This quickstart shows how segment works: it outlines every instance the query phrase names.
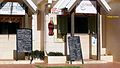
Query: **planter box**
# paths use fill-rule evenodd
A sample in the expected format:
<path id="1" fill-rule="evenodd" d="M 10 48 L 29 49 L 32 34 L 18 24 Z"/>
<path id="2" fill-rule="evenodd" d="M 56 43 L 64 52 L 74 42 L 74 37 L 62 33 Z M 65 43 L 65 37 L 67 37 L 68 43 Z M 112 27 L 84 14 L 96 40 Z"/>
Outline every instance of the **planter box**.
<path id="1" fill-rule="evenodd" d="M 101 60 L 103 60 L 109 62 L 113 62 L 113 56 L 111 55 L 107 55 L 105 56 L 101 56 Z"/>
<path id="2" fill-rule="evenodd" d="M 46 56 L 45 58 L 45 62 L 49 64 L 65 64 L 67 59 L 66 60 L 66 56 Z"/>

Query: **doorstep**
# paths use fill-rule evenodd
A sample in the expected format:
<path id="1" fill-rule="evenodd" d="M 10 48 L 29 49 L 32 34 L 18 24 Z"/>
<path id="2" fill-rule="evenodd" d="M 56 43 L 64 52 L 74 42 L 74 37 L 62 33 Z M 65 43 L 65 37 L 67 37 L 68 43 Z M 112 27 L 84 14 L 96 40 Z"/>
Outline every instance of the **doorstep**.
<path id="1" fill-rule="evenodd" d="M 104 63 L 108 63 L 108 61 L 101 60 L 97 60 L 87 59 L 89 60 L 84 60 L 84 64 L 97 64 Z M 82 64 L 82 61 L 73 61 L 72 64 Z M 70 64 L 70 62 L 67 63 Z"/>

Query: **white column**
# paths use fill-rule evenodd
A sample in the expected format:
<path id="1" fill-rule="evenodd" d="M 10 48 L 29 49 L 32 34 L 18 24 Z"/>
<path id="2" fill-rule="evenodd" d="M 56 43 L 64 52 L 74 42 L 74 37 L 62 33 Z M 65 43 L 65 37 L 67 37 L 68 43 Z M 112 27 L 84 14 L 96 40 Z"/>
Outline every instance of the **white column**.
<path id="1" fill-rule="evenodd" d="M 37 14 L 33 14 L 35 15 L 32 15 L 32 30 L 33 38 L 32 36 L 33 40 L 33 51 L 36 50 L 40 50 L 40 31 L 37 30 Z"/>
<path id="2" fill-rule="evenodd" d="M 47 52 L 46 54 L 47 50 L 46 51 L 47 44 L 46 46 L 47 40 L 46 42 L 47 38 L 47 22 L 49 19 L 48 20 L 49 16 L 47 15 L 45 15 L 44 21 L 45 19 L 44 26 L 44 35 L 45 33 L 44 38 L 44 46 L 45 56 L 47 56 Z"/>
<path id="3" fill-rule="evenodd" d="M 100 15 L 100 46 L 101 56 L 103 54 L 102 41 L 102 31 L 103 33 L 102 28 L 102 15 Z"/>

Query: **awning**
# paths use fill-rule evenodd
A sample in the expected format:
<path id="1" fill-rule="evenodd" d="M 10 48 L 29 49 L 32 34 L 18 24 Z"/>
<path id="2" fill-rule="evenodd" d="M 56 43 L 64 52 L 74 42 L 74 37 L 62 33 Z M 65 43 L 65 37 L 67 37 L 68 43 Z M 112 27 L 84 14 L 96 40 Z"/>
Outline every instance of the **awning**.
<path id="1" fill-rule="evenodd" d="M 32 0 L 23 0 L 23 1 L 32 11 L 34 14 L 37 10 L 37 7 L 33 2 Z"/>
<path id="2" fill-rule="evenodd" d="M 6 2 L 4 3 L 0 3 L 0 5 L 2 5 L 0 8 L 0 15 L 4 14 L 5 15 L 25 15 L 25 8 L 24 10 L 25 6 L 20 6 L 22 5 L 24 5 L 17 2 Z"/>
<path id="3" fill-rule="evenodd" d="M 88 0 L 84 1 L 85 0 L 81 1 L 79 5 L 77 6 L 75 11 L 77 12 L 75 13 L 84 13 L 93 14 L 97 14 L 96 6 L 96 4 L 97 6 L 96 1 L 90 1 Z"/>
<path id="4" fill-rule="evenodd" d="M 100 4 L 107 12 L 111 11 L 111 9 L 107 2 L 104 0 L 96 0 L 99 2 L 97 3 L 101 3 Z"/>
<path id="5" fill-rule="evenodd" d="M 68 12 L 70 12 L 75 6 L 79 6 L 79 7 L 84 4 L 87 3 L 88 5 L 86 5 L 88 7 L 87 10 L 89 10 L 88 8 L 92 8 L 90 10 L 92 10 L 91 13 L 93 13 L 92 11 L 94 11 L 94 13 L 96 13 L 96 10 L 95 9 L 96 9 L 96 4 L 95 4 L 95 1 L 90 1 L 90 0 L 83 0 L 83 1 L 80 0 L 59 0 L 52 9 L 54 9 L 54 12 L 57 12 L 58 11 L 60 12 L 60 10 L 64 9 L 64 8 L 67 8 Z M 99 4 L 100 3 L 100 5 L 105 9 L 105 11 L 109 12 L 112 9 L 110 7 L 108 4 L 105 0 L 97 0 Z M 83 4 L 80 4 L 82 2 Z M 87 11 L 86 13 L 88 13 Z M 92 6 L 90 7 L 90 6 Z M 78 10 L 78 8 L 77 9 Z M 80 6 L 79 6 L 80 5 Z M 56 10 L 56 11 L 55 11 Z"/>
<path id="6" fill-rule="evenodd" d="M 33 2 L 32 0 L 20 0 L 22 1 L 19 0 L 0 0 L 0 2 L 9 2 L 9 3 L 13 2 L 22 2 L 23 1 L 29 8 L 34 14 L 37 10 L 37 7 Z M 17 4 L 15 3 L 12 5 Z M 10 7 L 9 4 L 8 7 Z M 19 6 L 19 5 L 18 4 L 18 6 Z M 8 10 L 8 9 L 7 8 L 7 10 Z M 21 10 L 21 12 L 22 12 L 22 11 Z M 4 13 L 5 13 L 5 12 L 4 11 Z"/>

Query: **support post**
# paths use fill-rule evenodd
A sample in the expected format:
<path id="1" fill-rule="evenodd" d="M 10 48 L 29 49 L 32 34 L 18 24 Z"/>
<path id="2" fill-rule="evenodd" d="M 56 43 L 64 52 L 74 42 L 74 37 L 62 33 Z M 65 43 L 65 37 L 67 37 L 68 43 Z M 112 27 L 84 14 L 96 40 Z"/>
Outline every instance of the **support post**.
<path id="1" fill-rule="evenodd" d="M 71 36 L 74 36 L 74 17 L 75 13 L 73 12 L 72 11 L 71 18 Z"/>
<path id="2" fill-rule="evenodd" d="M 71 17 L 71 35 L 73 38 L 74 34 L 74 12 L 72 12 Z M 70 64 L 72 64 L 72 60 L 70 58 Z"/>
<path id="3" fill-rule="evenodd" d="M 97 13 L 97 60 L 100 60 L 100 54 L 101 56 L 100 49 L 100 15 L 101 14 Z"/>

